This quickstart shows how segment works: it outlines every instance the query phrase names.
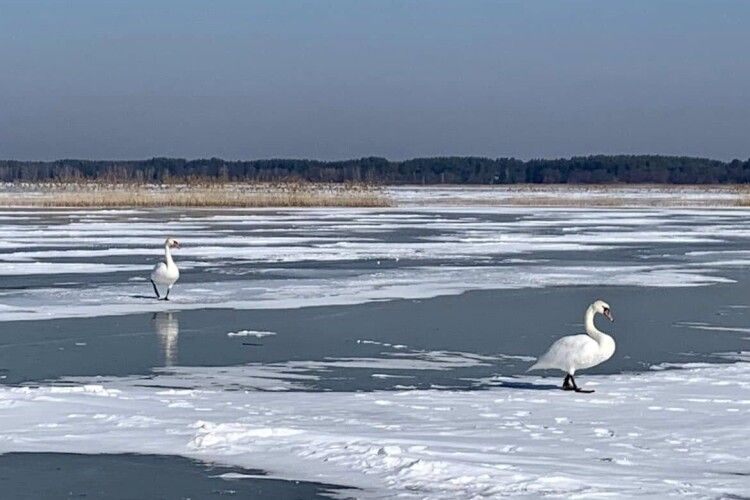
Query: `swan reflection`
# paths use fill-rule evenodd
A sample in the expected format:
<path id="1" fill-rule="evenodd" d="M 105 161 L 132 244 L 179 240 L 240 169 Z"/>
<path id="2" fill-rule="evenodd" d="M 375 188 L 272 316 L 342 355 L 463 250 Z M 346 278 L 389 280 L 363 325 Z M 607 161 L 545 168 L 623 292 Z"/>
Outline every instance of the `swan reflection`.
<path id="1" fill-rule="evenodd" d="M 169 312 L 159 312 L 154 314 L 152 320 L 153 326 L 159 342 L 159 345 L 164 357 L 164 366 L 168 367 L 175 365 L 177 361 L 178 349 L 179 321 L 176 314 Z"/>

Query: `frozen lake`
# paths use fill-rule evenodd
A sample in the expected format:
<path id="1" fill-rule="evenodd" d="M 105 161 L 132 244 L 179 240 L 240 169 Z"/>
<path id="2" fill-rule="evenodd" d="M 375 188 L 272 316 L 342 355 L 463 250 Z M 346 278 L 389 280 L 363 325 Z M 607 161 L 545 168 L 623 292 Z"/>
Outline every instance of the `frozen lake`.
<path id="1" fill-rule="evenodd" d="M 515 207 L 408 206 L 388 209 L 226 210 L 0 210 L 0 382 L 0 453 L 31 452 L 19 474 L 35 474 L 35 460 L 85 460 L 72 453 L 107 454 L 107 458 L 180 456 L 179 474 L 208 478 L 195 486 L 211 488 L 210 475 L 188 458 L 235 469 L 215 474 L 232 491 L 258 487 L 258 478 L 279 489 L 301 482 L 298 491 L 270 489 L 273 495 L 317 496 L 340 484 L 342 496 L 438 498 L 559 495 L 582 497 L 692 495 L 704 497 L 741 496 L 750 492 L 750 446 L 744 444 L 750 410 L 750 272 L 750 221 L 747 210 L 691 208 L 586 209 Z M 598 390 L 590 395 L 563 393 L 559 373 L 526 375 L 534 358 L 559 336 L 581 332 L 584 308 L 598 297 L 610 302 L 616 321 L 599 327 L 615 336 L 618 348 L 612 360 L 577 377 L 579 383 Z M 147 278 L 167 235 L 179 239 L 183 247 L 174 253 L 182 275 L 167 303 L 156 301 Z"/>

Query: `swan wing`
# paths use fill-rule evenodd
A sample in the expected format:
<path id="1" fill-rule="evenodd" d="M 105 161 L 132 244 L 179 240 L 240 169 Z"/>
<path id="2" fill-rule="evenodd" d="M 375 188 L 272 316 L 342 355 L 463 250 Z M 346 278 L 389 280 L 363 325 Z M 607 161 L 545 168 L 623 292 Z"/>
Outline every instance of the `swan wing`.
<path id="1" fill-rule="evenodd" d="M 167 265 L 163 262 L 158 262 L 154 267 L 151 273 L 151 280 L 158 282 L 163 281 L 167 274 Z"/>
<path id="2" fill-rule="evenodd" d="M 167 285 L 172 285 L 178 280 L 180 275 L 179 270 L 175 264 L 170 265 L 164 262 L 158 262 L 151 273 L 151 279 L 158 284 Z"/>
<path id="3" fill-rule="evenodd" d="M 585 367 L 589 362 L 597 357 L 598 353 L 598 344 L 589 336 L 584 334 L 563 337 L 553 343 L 550 347 L 537 361 L 529 370 L 538 369 L 554 368 L 568 372 L 573 371 L 577 368 Z"/>

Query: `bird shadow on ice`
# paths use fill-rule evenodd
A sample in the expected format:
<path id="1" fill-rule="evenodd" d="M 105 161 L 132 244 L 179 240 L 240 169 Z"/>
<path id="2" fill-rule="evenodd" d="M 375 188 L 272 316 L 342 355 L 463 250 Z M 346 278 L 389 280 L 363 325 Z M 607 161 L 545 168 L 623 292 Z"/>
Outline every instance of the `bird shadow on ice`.
<path id="1" fill-rule="evenodd" d="M 493 384 L 492 387 L 513 389 L 532 390 L 546 391 L 553 390 L 560 390 L 560 386 L 551 384 L 539 384 L 528 382 L 521 381 L 503 380 Z"/>

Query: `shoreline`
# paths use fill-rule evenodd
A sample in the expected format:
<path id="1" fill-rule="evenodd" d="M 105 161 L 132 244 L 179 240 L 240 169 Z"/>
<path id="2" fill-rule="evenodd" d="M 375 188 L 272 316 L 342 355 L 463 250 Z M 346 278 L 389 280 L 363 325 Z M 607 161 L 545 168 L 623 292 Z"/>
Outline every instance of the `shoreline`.
<path id="1" fill-rule="evenodd" d="M 438 206 L 519 207 L 586 208 L 744 208 L 750 206 L 750 187 L 743 185 L 667 185 L 645 184 L 581 184 L 573 185 L 565 184 L 551 185 L 529 184 L 477 186 L 403 186 L 388 188 L 399 206 Z"/>
<path id="2" fill-rule="evenodd" d="M 5 208 L 238 208 L 321 208 L 326 207 L 359 208 L 420 207 L 429 206 L 464 207 L 498 207 L 623 208 L 750 208 L 750 185 L 657 185 L 653 184 L 579 185 L 561 184 L 557 185 L 521 184 L 481 186 L 445 185 L 424 186 L 420 185 L 376 186 L 360 184 L 270 183 L 218 183 L 172 184 L 21 183 L 0 185 L 0 207 Z"/>

